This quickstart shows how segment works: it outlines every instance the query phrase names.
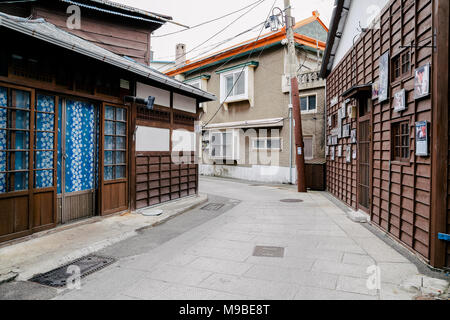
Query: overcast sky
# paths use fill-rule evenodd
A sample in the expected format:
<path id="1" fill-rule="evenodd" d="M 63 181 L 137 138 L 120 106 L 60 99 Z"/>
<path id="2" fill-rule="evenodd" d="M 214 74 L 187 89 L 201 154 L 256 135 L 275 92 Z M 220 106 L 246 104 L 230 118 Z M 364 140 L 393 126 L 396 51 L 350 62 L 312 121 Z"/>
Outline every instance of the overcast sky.
<path id="1" fill-rule="evenodd" d="M 114 0 L 114 1 L 157 13 L 165 14 L 173 17 L 174 21 L 190 26 L 222 16 L 256 2 L 256 0 L 153 0 Z M 248 10 L 247 9 L 228 17 L 207 25 L 180 33 L 160 38 L 156 36 L 184 29 L 169 23 L 157 30 L 152 39 L 152 49 L 155 53 L 155 60 L 174 60 L 176 43 L 186 43 L 188 52 L 212 36 Z M 266 0 L 224 31 L 194 51 L 188 54 L 188 59 L 195 58 L 209 50 L 216 51 L 242 41 L 252 38 L 257 37 L 261 29 L 258 28 L 217 48 L 213 47 L 222 41 L 233 37 L 243 31 L 251 28 L 264 21 L 267 17 L 274 0 Z M 313 10 L 318 10 L 322 21 L 328 26 L 330 21 L 333 8 L 334 0 L 291 0 L 293 15 L 297 21 L 310 17 Z M 283 0 L 276 0 L 275 6 L 283 8 Z M 263 30 L 264 33 L 271 30 Z"/>

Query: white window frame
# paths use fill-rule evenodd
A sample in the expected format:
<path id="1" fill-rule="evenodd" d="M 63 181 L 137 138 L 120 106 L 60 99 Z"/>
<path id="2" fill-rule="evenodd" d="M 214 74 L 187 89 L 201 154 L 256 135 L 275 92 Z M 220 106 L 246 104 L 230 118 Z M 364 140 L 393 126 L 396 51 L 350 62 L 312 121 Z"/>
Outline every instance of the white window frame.
<path id="1" fill-rule="evenodd" d="M 201 79 L 196 79 L 192 80 L 189 80 L 185 82 L 187 84 L 193 86 L 194 84 L 198 84 L 199 86 L 198 88 L 202 90 L 203 90 L 202 86 L 202 82 Z"/>
<path id="2" fill-rule="evenodd" d="M 302 114 L 313 114 L 317 113 L 318 107 L 317 93 L 313 93 L 315 94 L 310 94 L 300 95 L 299 97 L 300 109 Z M 313 110 L 309 110 L 309 97 L 312 97 L 310 96 L 315 96 L 316 100 L 316 108 Z M 305 110 L 301 110 L 301 98 L 305 98 L 306 96 L 307 100 L 308 110 L 304 111 Z"/>
<path id="3" fill-rule="evenodd" d="M 228 103 L 242 101 L 249 100 L 249 67 L 248 67 L 234 69 L 220 74 L 220 103 Z M 236 74 L 233 82 L 234 86 L 241 72 L 242 72 L 241 77 L 245 77 L 244 80 L 245 87 L 244 94 L 236 95 L 231 95 L 227 97 L 228 93 L 226 89 L 226 77 L 232 74 Z M 233 90 L 236 88 L 234 87 Z"/>
<path id="4" fill-rule="evenodd" d="M 267 137 L 263 138 L 259 137 L 261 138 L 252 138 L 252 150 L 256 151 L 260 150 L 264 151 L 265 150 L 278 151 L 282 151 L 282 143 L 283 141 L 281 137 Z M 267 141 L 269 140 L 278 140 L 280 145 L 280 147 L 279 148 L 275 148 L 271 147 L 272 148 L 267 148 Z M 264 141 L 264 147 L 257 147 L 256 144 L 257 141 Z"/>
<path id="5" fill-rule="evenodd" d="M 239 160 L 239 142 L 240 144 L 239 135 L 239 130 L 227 130 L 225 131 L 209 131 L 209 157 L 214 160 Z M 226 145 L 231 147 L 231 152 L 226 151 L 226 155 L 223 154 L 223 135 L 230 134 L 231 136 L 231 142 Z M 214 134 L 220 136 L 220 143 L 213 144 L 212 138 Z M 219 146 L 220 153 L 213 156 L 212 153 L 215 146 Z"/>
<path id="6" fill-rule="evenodd" d="M 305 138 L 310 139 L 311 139 L 311 157 L 306 157 L 306 152 L 304 153 L 305 159 L 306 160 L 313 160 L 314 158 L 314 136 L 308 136 L 304 137 L 304 141 L 305 139 Z"/>

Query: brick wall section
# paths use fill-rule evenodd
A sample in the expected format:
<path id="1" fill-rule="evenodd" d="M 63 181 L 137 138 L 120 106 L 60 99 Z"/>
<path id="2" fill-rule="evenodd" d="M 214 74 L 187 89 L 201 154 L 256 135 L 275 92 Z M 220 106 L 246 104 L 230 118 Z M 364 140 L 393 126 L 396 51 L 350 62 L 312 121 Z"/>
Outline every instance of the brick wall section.
<path id="1" fill-rule="evenodd" d="M 420 100 L 414 100 L 414 69 L 432 62 L 432 49 L 428 47 L 410 48 L 411 58 L 411 70 L 410 74 L 395 82 L 390 81 L 390 99 L 381 103 L 377 99 L 373 101 L 371 120 L 372 149 L 370 153 L 372 159 L 371 168 L 370 214 L 373 222 L 394 237 L 425 258 L 429 260 L 431 197 L 431 157 L 415 157 L 414 124 L 418 121 L 431 121 L 431 97 Z M 336 114 L 343 103 L 342 93 L 354 85 L 371 83 L 379 79 L 379 58 L 385 51 L 390 51 L 390 60 L 403 50 L 400 46 L 410 46 L 413 42 L 425 46 L 430 46 L 432 33 L 432 0 L 396 0 L 389 3 L 382 11 L 379 30 L 370 30 L 363 35 L 327 79 L 327 106 L 329 115 Z M 328 170 L 327 188 L 330 192 L 354 209 L 358 209 L 358 180 L 357 159 L 347 165 L 345 157 L 337 158 L 337 151 L 335 161 L 327 158 Z M 410 160 L 407 164 L 392 162 L 390 165 L 391 155 L 391 124 L 400 119 L 409 121 L 410 129 Z M 407 109 L 399 113 L 393 110 L 393 93 L 405 88 Z M 343 120 L 343 125 L 350 123 L 353 130 L 357 128 L 357 119 L 347 119 Z M 345 146 L 351 142 L 350 138 L 338 140 L 345 152 Z M 335 96 L 339 96 L 339 103 L 331 108 L 330 102 Z M 331 135 L 331 128 L 327 126 L 327 135 Z M 356 100 L 352 99 L 351 104 L 356 105 Z"/>

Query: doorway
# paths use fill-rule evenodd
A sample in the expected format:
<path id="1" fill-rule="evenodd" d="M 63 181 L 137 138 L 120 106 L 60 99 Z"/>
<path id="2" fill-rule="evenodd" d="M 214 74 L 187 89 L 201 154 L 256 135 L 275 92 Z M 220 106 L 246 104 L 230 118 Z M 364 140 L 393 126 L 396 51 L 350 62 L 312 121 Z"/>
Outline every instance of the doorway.
<path id="1" fill-rule="evenodd" d="M 370 156 L 371 134 L 371 99 L 365 96 L 358 99 L 358 107 L 359 111 L 358 122 L 358 191 L 358 208 L 369 214 L 370 208 Z"/>
<path id="2" fill-rule="evenodd" d="M 63 224 L 89 217 L 96 215 L 96 191 L 98 188 L 98 160 L 99 110 L 93 103 L 62 98 L 59 104 L 58 131 L 58 175 L 57 179 L 58 203 L 58 217 L 59 223 Z"/>

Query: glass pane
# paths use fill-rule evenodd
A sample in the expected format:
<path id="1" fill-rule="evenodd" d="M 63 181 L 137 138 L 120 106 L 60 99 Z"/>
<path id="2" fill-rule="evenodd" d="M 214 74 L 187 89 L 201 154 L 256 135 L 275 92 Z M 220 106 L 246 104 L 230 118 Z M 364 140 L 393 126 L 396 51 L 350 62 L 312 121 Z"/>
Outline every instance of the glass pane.
<path id="1" fill-rule="evenodd" d="M 45 131 L 54 131 L 54 122 L 55 118 L 54 114 L 37 113 L 36 116 L 36 130 Z"/>
<path id="2" fill-rule="evenodd" d="M 55 100 L 53 96 L 38 95 L 37 103 L 36 107 L 37 111 L 54 113 L 55 111 Z"/>
<path id="3" fill-rule="evenodd" d="M 122 108 L 116 108 L 116 120 L 119 121 L 126 121 L 126 109 Z"/>
<path id="4" fill-rule="evenodd" d="M 41 132 L 37 132 L 36 135 L 36 149 L 43 150 L 50 150 L 54 149 L 54 135 L 53 133 Z"/>
<path id="5" fill-rule="evenodd" d="M 8 191 L 20 191 L 27 190 L 28 188 L 28 172 L 22 172 L 18 173 L 14 173 L 8 174 L 8 175 L 10 182 L 10 186 L 14 186 Z"/>
<path id="6" fill-rule="evenodd" d="M 270 148 L 275 149 L 279 149 L 281 148 L 280 141 L 279 139 L 271 139 L 273 140 L 269 140 L 269 142 L 271 146 Z"/>
<path id="7" fill-rule="evenodd" d="M 125 136 L 126 134 L 126 125 L 125 123 L 117 122 L 116 125 L 116 135 L 118 135 Z"/>
<path id="8" fill-rule="evenodd" d="M 114 126 L 114 122 L 108 121 L 106 121 L 105 124 L 105 134 L 112 135 L 116 134 L 115 133 Z"/>
<path id="9" fill-rule="evenodd" d="M 114 137 L 110 136 L 105 136 L 105 149 L 108 150 L 113 150 L 114 148 Z"/>
<path id="10" fill-rule="evenodd" d="M 105 119 L 110 120 L 114 120 L 114 108 L 112 107 L 106 107 L 105 110 Z"/>
<path id="11" fill-rule="evenodd" d="M 235 90 L 235 95 L 241 95 L 245 94 L 245 72 L 240 72 L 235 74 L 236 81 Z"/>
<path id="12" fill-rule="evenodd" d="M 233 96 L 233 92 L 230 93 L 230 92 L 233 87 L 233 75 L 230 75 L 225 77 L 226 83 L 226 90 L 225 94 L 231 96 Z"/>
<path id="13" fill-rule="evenodd" d="M 307 99 L 309 99 L 309 110 L 315 110 L 316 108 L 316 96 L 311 96 Z"/>
<path id="14" fill-rule="evenodd" d="M 7 97 L 8 97 L 7 89 L 8 88 L 0 87 L 0 107 L 7 107 L 7 103 L 8 101 Z"/>
<path id="15" fill-rule="evenodd" d="M 28 111 L 16 110 L 10 112 L 10 124 L 11 128 L 22 129 L 29 129 L 29 118 L 30 116 Z M 16 118 L 14 120 L 13 116 L 14 117 Z"/>
<path id="16" fill-rule="evenodd" d="M 124 166 L 118 166 L 114 167 L 116 168 L 116 179 L 121 179 L 126 177 L 125 170 L 126 167 Z"/>
<path id="17" fill-rule="evenodd" d="M 122 152 L 118 151 L 117 153 L 116 151 L 116 162 L 114 163 L 119 164 L 125 164 L 126 162 L 126 152 Z"/>
<path id="18" fill-rule="evenodd" d="M 113 151 L 105 151 L 105 156 L 104 163 L 105 165 L 109 165 L 114 164 L 113 157 Z"/>
<path id="19" fill-rule="evenodd" d="M 7 116 L 8 114 L 7 109 L 1 108 L 0 109 L 0 128 L 7 128 Z"/>
<path id="20" fill-rule="evenodd" d="M 308 110 L 307 103 L 307 98 L 305 97 L 301 98 L 300 99 L 300 103 L 301 111 L 306 111 Z"/>
<path id="21" fill-rule="evenodd" d="M 48 170 L 44 171 L 36 171 L 35 174 L 35 180 L 36 188 L 48 188 L 53 186 L 53 170 Z"/>
<path id="22" fill-rule="evenodd" d="M 13 102 L 12 107 L 17 108 L 26 109 L 30 109 L 30 93 L 25 91 L 17 90 L 13 90 Z"/>
<path id="23" fill-rule="evenodd" d="M 7 191 L 6 188 L 6 173 L 0 173 L 0 194 L 3 193 L 5 193 Z"/>
<path id="24" fill-rule="evenodd" d="M 104 170 L 104 180 L 107 181 L 112 180 L 114 179 L 113 174 L 113 167 L 105 167 Z"/>
<path id="25" fill-rule="evenodd" d="M 9 139 L 9 149 L 16 150 L 20 150 L 29 149 L 29 134 L 28 132 L 18 131 L 11 131 L 10 134 L 11 135 Z"/>
<path id="26" fill-rule="evenodd" d="M 126 148 L 126 139 L 123 137 L 116 137 L 116 149 L 119 150 L 125 150 Z"/>
<path id="27" fill-rule="evenodd" d="M 28 170 L 29 158 L 29 153 L 27 152 L 9 152 L 9 170 L 13 171 L 20 170 Z"/>
<path id="28" fill-rule="evenodd" d="M 36 151 L 35 164 L 35 168 L 38 169 L 53 169 L 53 165 L 54 161 L 53 156 L 53 152 L 49 151 Z"/>
<path id="29" fill-rule="evenodd" d="M 6 168 L 6 156 L 7 158 L 6 152 L 0 152 L 0 172 L 4 172 L 7 171 Z"/>

